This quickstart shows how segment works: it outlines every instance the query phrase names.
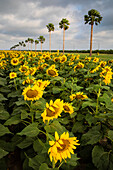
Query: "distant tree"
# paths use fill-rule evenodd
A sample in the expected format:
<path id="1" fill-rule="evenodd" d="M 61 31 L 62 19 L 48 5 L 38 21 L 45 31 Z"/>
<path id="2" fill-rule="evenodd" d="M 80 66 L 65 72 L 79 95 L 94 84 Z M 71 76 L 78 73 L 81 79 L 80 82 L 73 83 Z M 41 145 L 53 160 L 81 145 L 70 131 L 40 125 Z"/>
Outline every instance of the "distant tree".
<path id="1" fill-rule="evenodd" d="M 51 31 L 54 31 L 54 25 L 52 23 L 48 23 L 50 24 L 46 25 L 47 28 L 49 33 L 49 44 L 50 54 L 51 52 Z"/>
<path id="2" fill-rule="evenodd" d="M 90 26 L 91 24 L 91 30 L 90 43 L 90 56 L 92 56 L 92 45 L 93 31 L 93 26 L 95 22 L 95 26 L 96 25 L 100 24 L 100 21 L 102 21 L 102 17 L 98 11 L 94 9 L 90 9 L 92 10 L 88 11 L 88 15 L 84 15 L 84 20 L 86 25 L 88 22 Z"/>
<path id="3" fill-rule="evenodd" d="M 35 53 L 36 51 L 36 45 L 40 43 L 39 42 L 38 40 L 35 40 Z"/>
<path id="4" fill-rule="evenodd" d="M 26 42 L 24 43 L 28 43 L 28 39 L 24 41 Z M 28 49 L 29 51 L 29 46 Z"/>
<path id="5" fill-rule="evenodd" d="M 61 28 L 62 29 L 63 27 L 63 53 L 64 55 L 65 42 L 65 30 L 67 30 L 68 29 L 70 24 L 68 20 L 65 18 L 66 19 L 63 18 L 59 23 L 59 28 Z"/>
<path id="6" fill-rule="evenodd" d="M 41 44 L 41 53 L 42 51 L 42 44 L 44 43 L 45 39 L 43 36 L 39 36 L 39 38 L 38 39 Z"/>

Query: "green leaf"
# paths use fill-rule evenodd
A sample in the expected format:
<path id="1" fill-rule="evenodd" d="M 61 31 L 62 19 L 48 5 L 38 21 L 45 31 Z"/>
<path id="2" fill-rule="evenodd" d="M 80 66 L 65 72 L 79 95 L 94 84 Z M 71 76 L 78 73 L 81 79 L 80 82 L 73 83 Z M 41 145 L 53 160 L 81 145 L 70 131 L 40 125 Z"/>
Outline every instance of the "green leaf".
<path id="1" fill-rule="evenodd" d="M 4 126 L 1 124 L 0 125 L 0 136 L 4 136 L 3 135 L 11 133 L 8 128 Z"/>
<path id="2" fill-rule="evenodd" d="M 4 110 L 0 110 L 0 119 L 3 120 L 7 120 L 9 118 L 9 114 L 6 110 L 2 109 Z"/>
<path id="3" fill-rule="evenodd" d="M 97 103 L 94 103 L 90 101 L 86 101 L 88 102 L 84 102 L 83 101 L 82 108 L 84 108 L 88 106 L 96 107 Z"/>
<path id="4" fill-rule="evenodd" d="M 100 126 L 94 126 L 93 128 L 92 126 L 92 130 L 91 128 L 87 133 L 82 135 L 81 142 L 82 144 L 80 145 L 84 145 L 91 144 L 92 145 L 98 143 L 96 142 L 100 142 L 99 141 L 102 137 L 102 133 L 98 130 L 100 130 Z"/>
<path id="5" fill-rule="evenodd" d="M 50 169 L 46 163 L 45 163 L 41 164 L 41 166 L 39 168 L 39 170 L 49 170 Z"/>
<path id="6" fill-rule="evenodd" d="M 37 128 L 38 124 L 39 123 L 33 123 L 31 124 L 26 127 L 19 133 L 17 134 L 20 135 L 25 135 L 29 137 L 34 137 L 38 135 L 39 133 L 39 129 Z"/>
<path id="7" fill-rule="evenodd" d="M 22 149 L 28 147 L 29 146 L 33 143 L 34 139 L 32 138 L 26 137 L 26 139 L 24 139 L 21 143 L 20 142 L 17 146 Z"/>
<path id="8" fill-rule="evenodd" d="M 53 94 L 57 94 L 61 92 L 62 90 L 62 89 L 57 87 L 53 87 L 52 90 Z"/>
<path id="9" fill-rule="evenodd" d="M 8 125 L 17 124 L 21 122 L 20 115 L 16 115 L 14 116 L 13 116 L 7 120 L 4 124 L 4 125 Z"/>
<path id="10" fill-rule="evenodd" d="M 78 133 L 76 132 L 83 133 L 84 132 L 86 128 L 85 127 L 82 123 L 82 121 L 80 122 L 75 122 L 74 127 L 73 125 L 72 132 L 74 133 Z"/>
<path id="11" fill-rule="evenodd" d="M 70 121 L 68 117 L 64 117 L 66 118 L 59 118 L 59 122 L 65 125 L 68 124 L 69 124 Z"/>
<path id="12" fill-rule="evenodd" d="M 95 166 L 100 170 L 106 170 L 110 168 L 108 168 L 109 164 L 109 153 L 108 152 L 104 152 L 104 151 L 103 147 L 97 145 L 93 148 L 92 153 L 92 160 Z"/>
<path id="13" fill-rule="evenodd" d="M 7 155 L 9 153 L 4 150 L 0 148 L 0 159 Z"/>
<path id="14" fill-rule="evenodd" d="M 4 95 L 0 93 L 0 102 L 5 100 L 9 100 L 3 96 Z"/>
<path id="15" fill-rule="evenodd" d="M 40 165 L 37 159 L 37 157 L 33 157 L 35 158 L 29 158 L 29 166 L 33 168 L 33 170 L 39 170 L 39 167 Z"/>
<path id="16" fill-rule="evenodd" d="M 71 158 L 66 160 L 66 163 L 72 166 L 76 167 L 78 162 L 77 162 L 80 158 L 77 157 L 77 154 L 75 154 L 71 156 Z"/>
<path id="17" fill-rule="evenodd" d="M 109 130 L 108 133 L 108 135 L 109 139 L 113 141 L 113 130 Z"/>
<path id="18" fill-rule="evenodd" d="M 56 119 L 54 122 L 49 125 L 46 125 L 45 127 L 45 131 L 46 129 L 47 133 L 55 133 L 56 130 L 59 134 L 63 134 L 62 133 L 67 131 L 64 126 L 62 126 Z"/>
<path id="19" fill-rule="evenodd" d="M 24 100 L 20 98 L 19 101 L 15 102 L 17 106 L 24 105 L 26 104 L 26 100 L 25 102 Z"/>
<path id="20" fill-rule="evenodd" d="M 89 125 L 91 126 L 91 125 L 96 123 L 97 121 L 98 120 L 94 117 L 92 117 L 94 116 L 90 114 L 86 114 L 85 118 Z"/>

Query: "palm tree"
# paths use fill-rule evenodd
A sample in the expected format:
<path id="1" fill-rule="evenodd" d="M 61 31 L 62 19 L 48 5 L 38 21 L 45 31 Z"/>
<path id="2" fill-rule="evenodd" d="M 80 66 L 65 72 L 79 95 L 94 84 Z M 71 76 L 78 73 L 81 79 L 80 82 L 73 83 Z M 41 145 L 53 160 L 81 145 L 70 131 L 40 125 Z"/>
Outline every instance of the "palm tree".
<path id="1" fill-rule="evenodd" d="M 32 45 L 34 41 L 33 39 L 30 39 L 31 47 L 31 52 L 32 50 Z"/>
<path id="2" fill-rule="evenodd" d="M 46 25 L 47 28 L 49 33 L 49 44 L 50 54 L 51 52 L 51 31 L 54 31 L 54 25 L 52 23 L 48 23 L 50 24 Z"/>
<path id="3" fill-rule="evenodd" d="M 44 43 L 45 39 L 43 36 L 39 36 L 39 38 L 38 39 L 41 44 L 41 53 L 42 51 L 42 44 Z"/>
<path id="4" fill-rule="evenodd" d="M 67 25 L 70 25 L 69 21 L 65 18 L 66 19 L 63 18 L 59 23 L 59 28 L 61 28 L 62 29 L 63 27 L 63 53 L 64 55 L 65 42 L 65 30 L 66 30 L 70 27 Z"/>
<path id="5" fill-rule="evenodd" d="M 93 32 L 93 28 L 94 22 L 96 26 L 97 25 L 101 22 L 99 21 L 102 21 L 102 18 L 100 14 L 97 10 L 93 9 L 92 8 L 89 12 L 88 10 L 88 15 L 84 15 L 84 20 L 86 25 L 88 22 L 90 26 L 91 24 L 91 30 L 90 43 L 90 57 L 92 54 L 92 44 Z"/>
<path id="6" fill-rule="evenodd" d="M 40 43 L 39 42 L 38 40 L 35 40 L 35 53 L 36 51 L 36 45 Z"/>

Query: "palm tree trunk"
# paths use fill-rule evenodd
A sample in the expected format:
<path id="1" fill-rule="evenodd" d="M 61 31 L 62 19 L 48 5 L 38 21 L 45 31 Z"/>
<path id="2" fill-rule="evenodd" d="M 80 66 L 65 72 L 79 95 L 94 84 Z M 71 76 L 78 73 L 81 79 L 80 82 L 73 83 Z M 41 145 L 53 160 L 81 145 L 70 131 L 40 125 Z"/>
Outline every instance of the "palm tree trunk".
<path id="1" fill-rule="evenodd" d="M 35 45 L 35 53 L 36 51 L 36 43 Z"/>
<path id="2" fill-rule="evenodd" d="M 91 31 L 90 44 L 90 56 L 92 56 L 92 44 L 93 32 L 93 24 L 91 24 Z"/>
<path id="3" fill-rule="evenodd" d="M 29 40 L 28 42 L 28 52 L 29 50 Z"/>
<path id="4" fill-rule="evenodd" d="M 49 42 L 50 54 L 51 52 L 51 30 L 49 33 Z"/>
<path id="5" fill-rule="evenodd" d="M 42 51 L 42 41 L 41 43 L 41 53 Z"/>
<path id="6" fill-rule="evenodd" d="M 31 44 L 31 52 L 32 50 L 32 42 Z"/>
<path id="7" fill-rule="evenodd" d="M 65 42 L 65 28 L 63 28 L 63 54 L 64 54 Z"/>

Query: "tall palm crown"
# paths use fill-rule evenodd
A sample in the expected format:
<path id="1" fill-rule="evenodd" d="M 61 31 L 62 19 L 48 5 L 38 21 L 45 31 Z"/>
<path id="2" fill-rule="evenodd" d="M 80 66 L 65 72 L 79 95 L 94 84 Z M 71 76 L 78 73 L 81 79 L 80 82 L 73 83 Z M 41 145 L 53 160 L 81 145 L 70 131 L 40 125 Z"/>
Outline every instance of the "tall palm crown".
<path id="1" fill-rule="evenodd" d="M 59 23 L 59 28 L 61 28 L 62 29 L 63 27 L 63 52 L 64 54 L 64 50 L 65 36 L 65 30 L 67 30 L 68 29 L 70 24 L 68 20 L 65 18 L 63 18 Z"/>
<path id="2" fill-rule="evenodd" d="M 38 40 L 40 41 L 41 45 L 41 53 L 42 51 L 42 43 L 44 43 L 45 39 L 43 36 L 39 36 Z"/>
<path id="3" fill-rule="evenodd" d="M 49 47 L 51 53 L 51 31 L 54 31 L 55 27 L 54 29 L 54 24 L 50 23 L 49 24 L 45 26 L 47 27 L 49 34 Z"/>
<path id="4" fill-rule="evenodd" d="M 91 30 L 90 43 L 90 57 L 92 54 L 92 44 L 93 30 L 93 25 L 95 24 L 96 25 L 100 24 L 101 20 L 102 22 L 102 17 L 98 11 L 94 9 L 90 9 L 92 10 L 88 11 L 88 15 L 84 15 L 84 20 L 86 25 L 88 22 L 90 26 L 91 24 Z"/>
<path id="5" fill-rule="evenodd" d="M 36 50 L 36 45 L 40 42 L 37 40 L 35 40 L 35 52 Z"/>

